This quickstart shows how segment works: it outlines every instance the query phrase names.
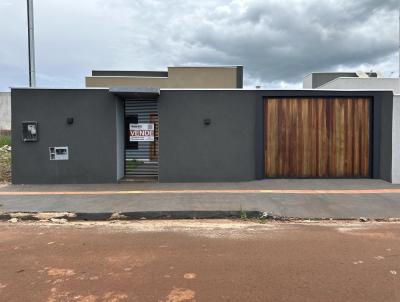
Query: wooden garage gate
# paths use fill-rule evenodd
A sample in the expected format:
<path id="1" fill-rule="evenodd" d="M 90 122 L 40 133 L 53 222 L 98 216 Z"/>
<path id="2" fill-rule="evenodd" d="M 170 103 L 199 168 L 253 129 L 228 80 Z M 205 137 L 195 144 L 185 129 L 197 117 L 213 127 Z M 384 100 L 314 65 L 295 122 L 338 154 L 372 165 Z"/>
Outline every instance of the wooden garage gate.
<path id="1" fill-rule="evenodd" d="M 292 98 L 266 98 L 264 107 L 265 133 L 265 177 L 276 178 L 366 178 L 371 176 L 370 162 L 371 154 L 370 148 L 371 140 L 370 128 L 371 98 Z"/>

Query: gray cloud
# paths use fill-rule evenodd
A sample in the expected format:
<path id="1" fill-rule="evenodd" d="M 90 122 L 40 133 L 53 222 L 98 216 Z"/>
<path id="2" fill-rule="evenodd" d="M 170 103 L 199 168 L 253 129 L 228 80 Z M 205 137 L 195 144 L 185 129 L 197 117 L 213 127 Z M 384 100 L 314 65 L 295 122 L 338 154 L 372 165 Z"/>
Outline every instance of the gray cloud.
<path id="1" fill-rule="evenodd" d="M 314 71 L 335 69 L 339 66 L 347 66 L 351 68 L 364 63 L 376 64 L 395 52 L 397 43 L 396 24 L 397 20 L 392 1 L 384 2 L 379 6 L 370 2 L 351 2 L 310 1 L 287 1 L 283 2 L 273 1 L 250 1 L 243 7 L 243 2 L 232 3 L 226 10 L 230 12 L 203 23 L 189 37 L 183 33 L 183 40 L 188 41 L 195 45 L 208 51 L 182 54 L 187 61 L 198 63 L 205 62 L 216 63 L 222 59 L 215 60 L 210 49 L 217 53 L 227 54 L 223 63 L 243 62 L 246 67 L 248 75 L 262 82 L 277 82 L 281 81 L 298 82 L 304 74 Z"/>
<path id="2" fill-rule="evenodd" d="M 83 77 L 93 69 L 99 68 L 112 69 L 163 69 L 169 65 L 187 65 L 242 64 L 245 68 L 245 79 L 248 86 L 260 85 L 274 87 L 298 85 L 304 75 L 312 71 L 358 69 L 379 69 L 388 74 L 397 70 L 397 49 L 398 31 L 397 1 L 355 0 L 350 1 L 338 0 L 285 0 L 209 0 L 197 1 L 175 0 L 143 0 L 139 1 L 119 0 L 68 0 L 35 0 L 36 41 L 38 81 L 41 86 L 83 86 Z M 0 90 L 10 86 L 25 85 L 27 78 L 25 0 L 8 1 L 4 0 L 0 4 Z"/>

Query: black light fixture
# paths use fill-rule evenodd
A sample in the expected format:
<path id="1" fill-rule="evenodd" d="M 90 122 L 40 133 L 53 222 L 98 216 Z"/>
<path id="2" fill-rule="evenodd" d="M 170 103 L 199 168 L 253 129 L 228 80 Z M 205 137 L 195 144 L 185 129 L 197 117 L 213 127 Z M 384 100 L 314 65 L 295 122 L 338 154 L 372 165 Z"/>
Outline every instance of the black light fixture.
<path id="1" fill-rule="evenodd" d="M 74 122 L 74 118 L 72 117 L 68 117 L 67 120 L 66 119 L 68 125 L 72 125 Z"/>
<path id="2" fill-rule="evenodd" d="M 204 125 L 209 126 L 211 123 L 211 119 L 209 118 L 205 118 L 203 121 Z"/>

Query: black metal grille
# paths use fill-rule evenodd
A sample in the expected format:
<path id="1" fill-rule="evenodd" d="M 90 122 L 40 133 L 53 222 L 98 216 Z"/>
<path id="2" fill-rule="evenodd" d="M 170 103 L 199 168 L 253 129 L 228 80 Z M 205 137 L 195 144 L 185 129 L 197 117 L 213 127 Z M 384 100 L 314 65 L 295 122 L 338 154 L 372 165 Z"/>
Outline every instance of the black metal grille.
<path id="1" fill-rule="evenodd" d="M 159 145 L 158 141 L 159 129 L 158 110 L 157 101 L 153 100 L 125 100 L 125 116 L 137 116 L 138 123 L 154 123 L 154 132 L 155 138 L 154 142 L 138 142 L 137 149 L 131 149 L 125 148 L 125 177 L 140 178 L 158 179 L 158 155 Z M 126 136 L 130 134 L 125 133 Z"/>

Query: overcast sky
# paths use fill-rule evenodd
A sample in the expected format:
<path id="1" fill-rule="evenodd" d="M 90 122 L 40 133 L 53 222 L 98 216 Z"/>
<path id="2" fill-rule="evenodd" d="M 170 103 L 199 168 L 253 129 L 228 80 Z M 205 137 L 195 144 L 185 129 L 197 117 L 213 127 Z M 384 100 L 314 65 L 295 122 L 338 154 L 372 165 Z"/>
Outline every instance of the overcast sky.
<path id="1" fill-rule="evenodd" d="M 380 70 L 388 77 L 398 74 L 398 17 L 397 0 L 186 0 L 34 0 L 37 83 L 39 87 L 84 87 L 84 75 L 89 75 L 92 69 L 149 70 L 164 70 L 168 66 L 191 65 L 243 65 L 245 72 L 245 87 L 260 85 L 264 87 L 300 87 L 303 76 L 313 71 L 358 70 Z M 26 14 L 26 0 L 0 0 L 0 91 L 17 86 L 26 86 L 28 81 Z"/>

